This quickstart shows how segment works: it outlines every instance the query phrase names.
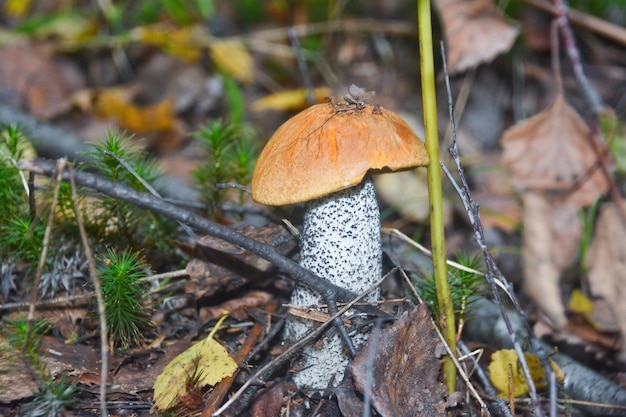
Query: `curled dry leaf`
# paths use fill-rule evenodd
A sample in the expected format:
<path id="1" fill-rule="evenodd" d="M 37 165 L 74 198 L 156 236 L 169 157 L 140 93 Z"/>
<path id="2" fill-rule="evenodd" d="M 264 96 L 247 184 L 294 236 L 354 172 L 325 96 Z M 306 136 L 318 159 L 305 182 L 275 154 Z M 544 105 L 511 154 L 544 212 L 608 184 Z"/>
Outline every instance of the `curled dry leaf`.
<path id="1" fill-rule="evenodd" d="M 592 294 L 605 299 L 609 305 L 619 326 L 622 338 L 626 337 L 626 303 L 624 303 L 624 295 L 626 291 L 626 245 L 626 227 L 614 203 L 609 203 L 603 207 L 597 223 L 592 242 L 587 253 L 586 261 L 589 268 L 589 283 Z M 626 348 L 622 343 L 621 359 L 626 359 Z"/>
<path id="2" fill-rule="evenodd" d="M 589 141 L 590 132 L 586 124 L 577 113 L 566 101 L 562 94 L 558 93 L 553 103 L 545 110 L 531 118 L 508 129 L 503 135 L 501 141 L 503 148 L 503 162 L 512 172 L 514 185 L 522 189 L 543 193 L 560 194 L 572 205 L 579 208 L 590 205 L 609 188 L 607 181 L 598 168 L 596 155 Z"/>
<path id="3" fill-rule="evenodd" d="M 423 304 L 401 315 L 391 327 L 382 331 L 375 346 L 369 343 L 359 352 L 350 366 L 356 388 L 363 393 L 367 384 L 371 384 L 372 391 L 372 404 L 383 417 L 422 416 L 445 416 L 445 402 L 446 388 L 439 380 L 441 365 L 436 350 L 440 343 L 427 309 Z M 368 373 L 370 354 L 370 348 L 375 350 L 372 376 Z"/>
<path id="4" fill-rule="evenodd" d="M 492 0 L 436 0 L 435 4 L 438 10 L 446 41 L 448 69 L 451 74 L 458 73 L 477 66 L 482 63 L 491 61 L 499 54 L 510 49 L 519 33 L 519 29 L 506 21 L 502 14 L 494 4 Z"/>
<path id="5" fill-rule="evenodd" d="M 553 328 L 562 329 L 567 323 L 564 306 L 562 302 L 559 284 L 561 272 L 576 256 L 582 231 L 582 226 L 578 217 L 576 208 L 566 202 L 557 205 L 549 203 L 543 196 L 533 193 L 525 193 L 523 197 L 524 208 L 523 215 L 524 233 L 523 250 L 524 290 L 530 296 L 547 318 Z"/>

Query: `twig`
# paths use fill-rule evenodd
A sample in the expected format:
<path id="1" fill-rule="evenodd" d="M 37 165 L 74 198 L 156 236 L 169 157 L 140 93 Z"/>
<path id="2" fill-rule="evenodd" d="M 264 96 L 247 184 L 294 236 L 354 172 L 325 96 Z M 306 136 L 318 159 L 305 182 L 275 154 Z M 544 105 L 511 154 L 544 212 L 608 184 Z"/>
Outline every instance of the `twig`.
<path id="1" fill-rule="evenodd" d="M 108 156 L 112 157 L 128 171 L 155 197 L 162 198 L 162 196 L 157 192 L 155 188 L 139 175 L 136 170 L 129 165 L 126 161 L 119 157 L 114 153 L 104 149 L 104 154 Z M 185 223 L 178 222 L 179 224 L 191 239 L 197 239 L 197 237 L 193 231 Z"/>
<path id="2" fill-rule="evenodd" d="M 497 409 L 501 416 L 508 417 L 514 417 L 502 398 L 500 398 L 488 377 L 476 359 L 471 355 L 469 350 L 463 341 L 461 340 L 456 343 L 462 355 L 467 355 L 471 360 L 474 367 L 474 371 L 478 377 L 487 395 L 496 399 L 495 402 L 498 408 Z"/>
<path id="3" fill-rule="evenodd" d="M 42 251 L 41 251 L 31 295 L 29 310 L 27 317 L 27 330 L 22 348 L 24 354 L 29 342 L 32 332 L 32 327 L 41 278 L 46 261 L 52 227 L 61 184 L 61 180 L 67 160 L 62 158 L 57 162 L 56 166 L 52 165 L 51 168 L 50 176 L 54 178 L 55 185 L 54 189 L 46 227 L 42 244 Z"/>
<path id="4" fill-rule="evenodd" d="M 188 273 L 185 269 L 179 269 L 181 270 L 172 271 L 160 274 L 155 274 L 147 277 L 141 278 L 140 277 L 139 281 L 144 282 L 148 282 L 157 281 L 163 279 L 172 278 L 176 278 L 190 275 Z"/>
<path id="5" fill-rule="evenodd" d="M 67 307 L 69 303 L 90 298 L 93 296 L 93 293 L 83 293 L 85 294 L 72 295 L 64 297 L 59 297 L 51 299 L 46 299 L 36 302 L 36 307 L 52 307 L 58 305 L 62 305 L 63 307 Z M 30 302 L 15 302 L 9 303 L 0 304 L 0 311 L 5 310 L 21 309 L 30 305 Z"/>
<path id="6" fill-rule="evenodd" d="M 597 114 L 601 112 L 604 106 L 599 96 L 588 80 L 584 73 L 581 59 L 572 30 L 570 26 L 567 14 L 568 8 L 563 0 L 553 0 L 554 6 L 556 10 L 557 20 L 565 46 L 566 51 L 571 63 L 573 71 L 585 97 L 592 107 L 593 113 Z"/>
<path id="7" fill-rule="evenodd" d="M 618 213 L 623 224 L 626 224 L 626 207 L 623 202 L 617 185 L 611 174 L 607 165 L 607 154 L 604 144 L 604 140 L 599 123 L 599 115 L 603 112 L 604 105 L 599 95 L 590 83 L 584 73 L 581 57 L 568 19 L 568 6 L 564 0 L 553 0 L 557 17 L 556 21 L 559 27 L 567 55 L 569 59 L 576 78 L 586 100 L 589 104 L 591 108 L 589 119 L 589 125 L 591 132 L 591 136 L 589 141 L 595 153 L 602 172 L 607 181 L 612 199 L 618 209 Z"/>
<path id="8" fill-rule="evenodd" d="M 315 104 L 315 101 L 313 93 L 313 89 L 314 89 L 309 70 L 301 48 L 299 40 L 294 27 L 290 27 L 287 32 L 292 45 L 294 55 L 297 60 L 299 70 L 301 74 L 304 85 L 307 90 L 307 96 L 306 96 L 308 104 L 311 105 Z"/>
<path id="9" fill-rule="evenodd" d="M 620 26 L 580 11 L 571 9 L 567 9 L 566 14 L 570 21 L 575 24 L 581 26 L 598 34 L 626 46 L 626 29 Z M 548 1 L 540 0 L 523 0 L 532 6 L 555 15 L 558 15 L 557 8 L 551 5 Z"/>
<path id="10" fill-rule="evenodd" d="M 378 344 L 381 334 L 382 319 L 377 318 L 375 322 L 374 327 L 369 337 L 368 344 L 369 347 L 367 353 L 367 357 L 365 369 L 365 381 L 366 383 L 363 392 L 363 408 L 362 417 L 370 417 L 371 413 L 371 408 L 372 388 L 374 377 L 374 365 Z"/>
<path id="11" fill-rule="evenodd" d="M 76 219 L 85 253 L 88 263 L 96 297 L 98 310 L 100 333 L 101 362 L 100 399 L 100 412 L 102 417 L 108 417 L 106 401 L 108 366 L 108 339 L 107 332 L 108 330 L 103 296 L 97 272 L 95 260 L 89 242 L 82 218 L 82 214 L 72 168 L 70 165 L 69 170 L 69 175 L 72 197 Z"/>
<path id="12" fill-rule="evenodd" d="M 536 414 L 540 417 L 544 415 L 542 406 L 539 401 L 535 385 L 520 342 L 514 331 L 497 288 L 495 276 L 507 288 L 507 292 L 516 310 L 526 325 L 527 335 L 543 365 L 546 374 L 553 372 L 546 360 L 546 356 L 541 347 L 536 340 L 531 329 L 526 316 L 515 295 L 512 286 L 500 271 L 485 242 L 483 229 L 480 219 L 479 207 L 473 198 L 461 164 L 456 137 L 456 126 L 454 116 L 454 106 L 451 94 L 443 41 L 441 45 L 448 100 L 452 137 L 452 146 L 448 149 L 455 163 L 461 183 L 460 187 L 444 163 L 439 163 L 459 195 L 473 229 L 474 233 L 474 239 L 482 251 L 487 269 L 486 279 L 492 291 L 494 298 L 499 306 L 508 332 L 522 368 Z"/>

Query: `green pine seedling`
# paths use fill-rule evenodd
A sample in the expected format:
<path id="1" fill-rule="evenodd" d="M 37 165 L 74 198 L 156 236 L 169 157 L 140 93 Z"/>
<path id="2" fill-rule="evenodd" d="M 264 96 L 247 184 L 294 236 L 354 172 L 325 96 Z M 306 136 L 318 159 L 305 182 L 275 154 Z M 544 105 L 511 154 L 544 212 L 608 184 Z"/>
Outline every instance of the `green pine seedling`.
<path id="1" fill-rule="evenodd" d="M 40 360 L 39 349 L 43 336 L 50 328 L 50 322 L 44 319 L 34 320 L 31 325 L 30 335 L 28 329 L 28 322 L 24 316 L 16 319 L 5 319 L 2 328 L 2 333 L 13 349 L 23 352 L 26 360 L 35 372 L 40 380 L 44 381 L 50 378 L 44 363 Z"/>
<path id="2" fill-rule="evenodd" d="M 21 408 L 21 415 L 32 417 L 49 416 L 58 416 L 63 414 L 63 410 L 70 408 L 77 389 L 76 385 L 68 383 L 64 377 L 55 379 L 49 373 L 45 365 L 41 360 L 38 351 L 43 337 L 50 328 L 50 324 L 46 319 L 37 320 L 32 323 L 30 334 L 28 338 L 28 321 L 23 317 L 11 320 L 5 319 L 2 328 L 2 332 L 13 349 L 23 351 L 27 360 L 37 374 L 37 378 L 40 382 L 40 390 L 34 394 L 35 398 Z"/>
<path id="3" fill-rule="evenodd" d="M 470 310 L 472 301 L 481 293 L 480 289 L 483 277 L 471 272 L 450 267 L 449 274 L 450 290 L 457 324 L 458 322 L 461 327 Z M 439 312 L 435 285 L 433 277 L 414 277 L 418 292 L 435 315 Z M 477 256 L 470 256 L 462 252 L 456 255 L 456 262 L 470 269 L 479 270 L 481 266 L 481 258 Z"/>
<path id="4" fill-rule="evenodd" d="M 28 417 L 55 417 L 65 415 L 64 411 L 72 407 L 75 400 L 74 398 L 78 389 L 77 385 L 67 382 L 64 376 L 57 380 L 49 379 L 43 382 L 39 391 L 35 395 L 33 400 L 21 407 L 21 415 Z"/>
<path id="5" fill-rule="evenodd" d="M 142 330 L 146 329 L 150 323 L 148 318 L 149 308 L 145 305 L 147 290 L 140 280 L 146 275 L 143 271 L 146 267 L 140 259 L 138 254 L 127 250 L 118 255 L 114 250 L 108 248 L 106 256 L 98 256 L 98 275 L 101 281 L 102 291 L 105 307 L 105 313 L 111 344 L 125 349 L 133 345 L 141 344 L 143 340 Z"/>
<path id="6" fill-rule="evenodd" d="M 203 126 L 194 136 L 198 139 L 204 154 L 202 160 L 193 172 L 196 183 L 200 190 L 203 202 L 207 205 L 207 213 L 209 217 L 216 217 L 220 210 L 222 205 L 232 193 L 227 189 L 220 188 L 219 184 L 231 182 L 242 184 L 248 184 L 251 178 L 255 160 L 256 148 L 251 140 L 247 139 L 247 135 L 243 134 L 242 130 L 234 125 L 224 125 L 220 120 L 209 125 Z"/>
<path id="7" fill-rule="evenodd" d="M 129 246 L 135 250 L 144 250 L 144 255 L 149 259 L 166 259 L 168 253 L 172 252 L 171 247 L 166 243 L 176 227 L 174 222 L 125 202 L 103 195 L 99 195 L 90 213 L 95 213 L 90 220 L 86 222 L 90 235 L 96 238 L 97 243 L 115 247 L 124 246 Z M 132 136 L 112 130 L 99 142 L 93 145 L 94 151 L 86 153 L 90 160 L 89 166 L 97 168 L 101 175 L 112 181 L 122 183 L 142 192 L 147 191 L 136 176 L 125 167 L 115 158 L 107 153 L 112 153 L 122 160 L 136 172 L 138 176 L 151 185 L 160 177 L 155 160 L 147 156 L 145 152 L 132 141 Z"/>
<path id="8" fill-rule="evenodd" d="M 18 160 L 22 158 L 30 146 L 27 139 L 18 127 L 3 125 L 0 129 L 0 220 L 0 257 L 4 262 L 25 263 L 27 267 L 34 267 L 39 258 L 45 227 L 31 216 L 25 182 L 16 166 Z"/>
<path id="9" fill-rule="evenodd" d="M 30 336 L 27 340 L 28 326 L 28 321 L 23 317 L 16 319 L 6 319 L 3 333 L 13 348 L 24 351 L 29 359 L 35 358 L 39 355 L 37 352 L 41 342 L 43 335 L 47 332 L 50 327 L 50 323 L 44 319 L 33 321 L 31 328 Z"/>

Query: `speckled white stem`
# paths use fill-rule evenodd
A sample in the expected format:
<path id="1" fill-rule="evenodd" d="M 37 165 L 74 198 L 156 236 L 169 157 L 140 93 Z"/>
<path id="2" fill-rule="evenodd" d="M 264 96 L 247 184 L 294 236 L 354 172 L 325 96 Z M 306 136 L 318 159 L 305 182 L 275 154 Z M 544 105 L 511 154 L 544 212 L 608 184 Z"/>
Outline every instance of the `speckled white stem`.
<path id="1" fill-rule="evenodd" d="M 308 203 L 307 210 L 304 219 L 301 247 L 301 265 L 335 284 L 359 293 L 365 290 L 378 281 L 381 277 L 382 257 L 379 210 L 372 181 L 368 177 L 360 185 L 334 193 L 326 197 Z M 294 380 L 299 388 L 326 388 L 333 374 L 335 386 L 341 381 L 350 357 L 337 332 L 332 331 L 331 337 L 324 337 L 317 343 L 304 349 L 298 364 Z M 297 286 L 291 297 L 291 303 L 306 308 L 318 309 L 323 302 L 319 294 L 303 286 Z M 296 341 L 313 326 L 314 322 L 292 316 L 287 326 L 287 333 L 289 340 Z M 350 334 L 354 344 L 358 346 L 366 341 L 367 335 L 362 333 Z M 377 300 L 380 294 L 378 290 L 368 295 L 367 300 Z"/>

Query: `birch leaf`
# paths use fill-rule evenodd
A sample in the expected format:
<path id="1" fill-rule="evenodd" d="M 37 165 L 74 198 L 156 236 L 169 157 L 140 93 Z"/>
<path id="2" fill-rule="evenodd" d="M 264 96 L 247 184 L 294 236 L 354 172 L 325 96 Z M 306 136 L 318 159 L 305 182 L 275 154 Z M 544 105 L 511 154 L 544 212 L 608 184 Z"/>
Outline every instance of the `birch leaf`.
<path id="1" fill-rule="evenodd" d="M 482 63 L 491 61 L 498 55 L 509 50 L 512 46 L 519 33 L 519 29 L 505 20 L 502 14 L 494 4 L 492 0 L 436 0 L 435 5 L 438 9 L 446 40 L 447 58 L 450 74 L 458 73 L 477 66 Z"/>
<path id="2" fill-rule="evenodd" d="M 509 387 L 511 381 L 513 386 L 513 396 L 518 397 L 528 393 L 528 388 L 523 371 L 519 363 L 517 353 L 512 349 L 502 349 L 493 353 L 490 363 L 488 367 L 490 380 L 498 391 L 498 395 L 503 398 L 509 398 Z M 534 355 L 529 353 L 524 353 L 525 357 L 529 367 L 532 378 L 535 384 L 536 388 L 540 389 L 547 386 L 545 375 L 538 358 Z"/>
<path id="3" fill-rule="evenodd" d="M 245 84 L 251 83 L 254 79 L 254 60 L 246 48 L 240 41 L 234 40 L 219 40 L 211 43 L 209 50 L 210 57 L 218 68 L 224 73 Z"/>
<path id="4" fill-rule="evenodd" d="M 501 141 L 503 148 L 502 162 L 511 170 L 514 184 L 521 189 L 554 195 L 562 195 L 576 207 L 585 207 L 590 205 L 608 189 L 608 183 L 597 166 L 597 158 L 589 140 L 590 131 L 586 124 L 573 108 L 567 102 L 560 92 L 552 104 L 544 111 L 516 125 L 504 132 Z"/>
<path id="5" fill-rule="evenodd" d="M 232 375 L 237 369 L 237 364 L 230 356 L 224 347 L 214 340 L 212 332 L 207 338 L 195 344 L 182 353 L 169 363 L 158 377 L 154 385 L 154 399 L 156 407 L 161 410 L 166 410 L 175 405 L 177 399 L 187 392 L 187 382 L 192 375 L 198 377 L 197 387 L 213 386 L 224 378 Z M 215 328 L 217 329 L 222 321 L 219 321 Z"/>

